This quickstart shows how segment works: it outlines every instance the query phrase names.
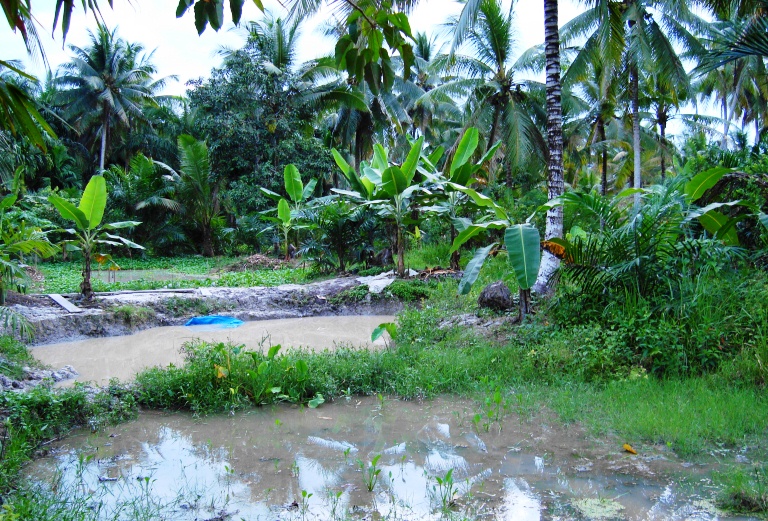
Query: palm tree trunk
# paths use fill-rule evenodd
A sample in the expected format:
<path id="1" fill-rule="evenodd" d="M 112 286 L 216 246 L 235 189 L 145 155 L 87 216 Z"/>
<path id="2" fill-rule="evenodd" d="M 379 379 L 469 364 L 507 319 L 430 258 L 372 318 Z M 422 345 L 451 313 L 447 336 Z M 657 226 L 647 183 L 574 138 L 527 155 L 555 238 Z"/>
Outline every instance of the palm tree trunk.
<path id="1" fill-rule="evenodd" d="M 637 64 L 633 63 L 630 70 L 630 87 L 633 134 L 633 158 L 634 162 L 633 173 L 633 188 L 642 188 L 641 169 L 641 154 L 640 135 L 639 92 L 639 76 Z M 640 199 L 640 193 L 635 193 L 634 200 L 635 212 L 639 211 Z"/>
<path id="2" fill-rule="evenodd" d="M 210 224 L 204 226 L 202 230 L 203 236 L 203 257 L 214 257 L 212 234 L 212 230 Z"/>
<path id="3" fill-rule="evenodd" d="M 660 131 L 661 151 L 661 174 L 662 184 L 665 180 L 666 176 L 666 130 L 667 120 L 666 111 L 662 111 L 657 118 L 659 122 Z"/>
<path id="4" fill-rule="evenodd" d="M 99 173 L 103 173 L 105 165 L 105 155 L 106 151 L 107 135 L 109 127 L 109 113 L 105 106 L 103 119 L 101 141 L 100 156 L 99 169 Z"/>
<path id="5" fill-rule="evenodd" d="M 724 96 L 721 101 L 721 105 L 722 109 L 724 125 L 723 135 L 721 141 L 721 148 L 725 150 L 727 147 L 727 141 L 730 123 L 730 119 L 728 113 L 728 107 L 726 98 Z"/>
<path id="6" fill-rule="evenodd" d="M 597 123 L 599 136 L 602 143 L 601 156 L 602 163 L 601 168 L 601 195 L 605 196 L 607 192 L 607 174 L 608 160 L 605 140 L 606 142 L 605 125 L 601 116 L 600 116 Z"/>
<path id="7" fill-rule="evenodd" d="M 546 69 L 547 136 L 548 142 L 548 196 L 550 200 L 561 196 L 564 190 L 563 169 L 563 146 L 560 68 L 558 13 L 558 0 L 544 0 L 545 49 Z M 546 293 L 550 291 L 549 280 L 559 266 L 559 259 L 545 250 L 543 255 L 537 280 L 533 290 L 539 293 Z M 545 239 L 561 238 L 563 234 L 563 208 L 559 206 L 548 210 L 546 217 Z"/>

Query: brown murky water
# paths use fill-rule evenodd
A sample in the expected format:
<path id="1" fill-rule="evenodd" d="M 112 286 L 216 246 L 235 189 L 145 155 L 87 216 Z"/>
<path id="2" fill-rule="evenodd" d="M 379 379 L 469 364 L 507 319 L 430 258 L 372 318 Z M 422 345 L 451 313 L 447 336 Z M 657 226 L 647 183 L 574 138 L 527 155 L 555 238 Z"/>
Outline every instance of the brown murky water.
<path id="1" fill-rule="evenodd" d="M 98 338 L 40 346 L 31 348 L 32 354 L 43 363 L 56 368 L 71 364 L 81 375 L 75 380 L 69 380 L 63 383 L 70 386 L 75 381 L 92 381 L 102 385 L 107 384 L 112 377 L 125 381 L 132 378 L 140 371 L 146 368 L 156 366 L 166 367 L 170 364 L 183 364 L 183 357 L 180 350 L 183 343 L 196 339 L 214 342 L 232 342 L 245 345 L 250 351 L 279 344 L 285 347 L 304 347 L 316 350 L 332 349 L 337 345 L 348 345 L 381 348 L 386 344 L 383 338 L 371 343 L 371 333 L 380 323 L 394 321 L 396 317 L 382 315 L 378 316 L 338 316 L 256 321 L 246 323 L 236 329 L 219 329 L 209 326 L 173 326 L 148 329 L 129 336 Z"/>
<path id="2" fill-rule="evenodd" d="M 600 520 L 714 520 L 727 518 L 714 507 L 706 466 L 687 466 L 661 447 L 636 456 L 622 452 L 619 444 L 604 445 L 587 439 L 579 429 L 550 426 L 542 412 L 529 423 L 509 412 L 486 427 L 482 409 L 474 402 L 446 397 L 423 403 L 352 397 L 313 409 L 279 406 L 257 409 L 242 414 L 195 419 L 189 414 L 143 413 L 138 420 L 97 435 L 82 432 L 52 446 L 52 455 L 31 465 L 30 476 L 45 483 L 58 471 L 57 487 L 74 501 L 84 501 L 102 519 L 112 519 L 116 512 L 133 512 L 133 518 L 176 520 L 235 520 L 450 519 L 541 520 L 591 519 Z M 365 477 L 376 477 L 369 492 Z"/>

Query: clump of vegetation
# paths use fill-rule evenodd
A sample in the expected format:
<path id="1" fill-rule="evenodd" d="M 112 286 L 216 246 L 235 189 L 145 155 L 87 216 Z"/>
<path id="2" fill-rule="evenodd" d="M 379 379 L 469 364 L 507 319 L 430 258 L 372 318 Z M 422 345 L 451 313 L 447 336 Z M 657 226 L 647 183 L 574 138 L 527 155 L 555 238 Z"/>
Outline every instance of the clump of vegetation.
<path id="1" fill-rule="evenodd" d="M 175 317 L 182 317 L 214 314 L 218 312 L 230 310 L 234 308 L 234 304 L 217 299 L 186 298 L 180 297 L 171 297 L 162 301 L 161 307 Z"/>
<path id="2" fill-rule="evenodd" d="M 112 311 L 116 318 L 131 327 L 138 326 L 145 324 L 155 317 L 155 313 L 154 310 L 144 307 L 140 307 L 127 304 L 114 307 Z"/>
<path id="3" fill-rule="evenodd" d="M 395 280 L 390 285 L 385 288 L 384 293 L 405 302 L 418 302 L 430 297 L 434 284 L 420 280 L 416 279 L 412 280 Z"/>
<path id="4" fill-rule="evenodd" d="M 746 514 L 763 513 L 768 511 L 768 468 L 763 464 L 758 464 L 749 469 L 735 469 L 728 472 L 716 474 L 716 480 L 723 487 L 718 502 L 720 506 L 730 511 Z"/>
<path id="5" fill-rule="evenodd" d="M 25 344 L 10 336 L 2 335 L 0 338 L 0 373 L 17 380 L 22 379 L 25 375 L 23 367 L 35 367 L 39 366 L 39 362 L 34 358 Z"/>
<path id="6" fill-rule="evenodd" d="M 328 298 L 328 302 L 333 305 L 339 305 L 352 304 L 362 302 L 369 298 L 376 298 L 380 295 L 370 294 L 368 285 L 362 284 L 342 291 Z"/>

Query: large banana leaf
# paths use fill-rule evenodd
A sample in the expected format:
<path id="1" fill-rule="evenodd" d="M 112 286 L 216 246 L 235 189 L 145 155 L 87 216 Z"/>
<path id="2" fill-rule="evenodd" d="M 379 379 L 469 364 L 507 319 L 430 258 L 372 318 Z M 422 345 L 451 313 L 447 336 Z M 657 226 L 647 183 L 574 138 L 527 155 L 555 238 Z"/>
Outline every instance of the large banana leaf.
<path id="1" fill-rule="evenodd" d="M 514 225 L 506 229 L 504 241 L 508 252 L 509 262 L 513 269 L 519 285 L 522 290 L 530 289 L 536 281 L 539 269 L 541 257 L 540 250 L 540 234 L 535 227 L 528 225 Z"/>
<path id="2" fill-rule="evenodd" d="M 382 187 L 389 196 L 393 197 L 402 193 L 408 186 L 407 178 L 399 167 L 395 166 L 391 166 L 382 172 Z"/>
<path id="3" fill-rule="evenodd" d="M 106 180 L 101 174 L 92 176 L 85 189 L 78 208 L 83 214 L 88 222 L 88 228 L 93 229 L 97 227 L 101 223 L 106 205 L 107 197 Z"/>
<path id="4" fill-rule="evenodd" d="M 486 247 L 478 249 L 473 257 L 468 264 L 465 270 L 462 279 L 459 284 L 458 290 L 461 295 L 467 294 L 476 280 L 484 263 L 490 252 L 496 244 L 496 242 Z"/>
<path id="5" fill-rule="evenodd" d="M 303 198 L 303 192 L 304 188 L 299 171 L 296 166 L 292 164 L 288 164 L 284 169 L 284 180 L 286 192 L 294 203 L 300 202 Z"/>
<path id="6" fill-rule="evenodd" d="M 726 245 L 733 246 L 739 246 L 739 241 L 737 231 L 734 225 L 736 221 L 727 217 L 719 212 L 712 210 L 699 217 L 699 221 L 707 231 L 717 238 L 722 240 Z"/>
<path id="7" fill-rule="evenodd" d="M 508 226 L 507 221 L 489 221 L 491 222 L 477 223 L 473 223 L 463 228 L 459 234 L 455 239 L 449 253 L 456 251 L 466 242 L 478 234 L 488 229 L 502 229 Z"/>
<path id="8" fill-rule="evenodd" d="M 80 230 L 85 230 L 89 229 L 89 220 L 81 210 L 68 201 L 58 196 L 51 194 L 48 199 L 51 204 L 56 208 L 64 219 L 74 222 Z"/>
<path id="9" fill-rule="evenodd" d="M 280 220 L 284 225 L 288 225 L 291 220 L 291 216 L 290 207 L 287 201 L 281 198 L 278 204 L 278 216 Z"/>
<path id="10" fill-rule="evenodd" d="M 694 176 L 685 186 L 684 190 L 689 202 L 694 202 L 700 198 L 707 190 L 711 188 L 726 174 L 732 171 L 732 169 L 721 167 L 714 167 L 716 168 L 709 169 Z"/>
<path id="11" fill-rule="evenodd" d="M 457 191 L 464 193 L 470 197 L 477 206 L 491 208 L 498 219 L 509 220 L 505 210 L 488 197 L 479 193 L 472 189 L 449 181 L 448 186 Z"/>
<path id="12" fill-rule="evenodd" d="M 453 177 L 455 170 L 468 162 L 477 147 L 479 140 L 479 133 L 477 129 L 473 127 L 467 129 L 458 146 L 449 170 L 450 177 Z"/>
<path id="13" fill-rule="evenodd" d="M 401 169 L 407 180 L 407 184 L 411 183 L 414 177 L 416 170 L 419 161 L 424 140 L 423 135 L 413 144 L 406 159 L 401 168 Z"/>
<path id="14" fill-rule="evenodd" d="M 307 200 L 311 197 L 314 192 L 315 188 L 317 184 L 317 179 L 311 179 L 304 188 L 303 195 L 302 193 L 302 198 L 303 200 Z"/>

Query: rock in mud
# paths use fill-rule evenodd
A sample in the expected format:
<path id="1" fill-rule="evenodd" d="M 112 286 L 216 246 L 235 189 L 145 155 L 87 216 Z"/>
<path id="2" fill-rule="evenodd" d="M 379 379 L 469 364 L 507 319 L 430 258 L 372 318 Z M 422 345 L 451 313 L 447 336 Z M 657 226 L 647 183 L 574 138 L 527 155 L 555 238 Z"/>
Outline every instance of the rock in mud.
<path id="1" fill-rule="evenodd" d="M 514 302 L 511 292 L 507 286 L 503 281 L 497 281 L 485 287 L 478 298 L 478 305 L 482 308 L 488 308 L 499 311 L 504 311 L 510 309 L 514 306 Z"/>

